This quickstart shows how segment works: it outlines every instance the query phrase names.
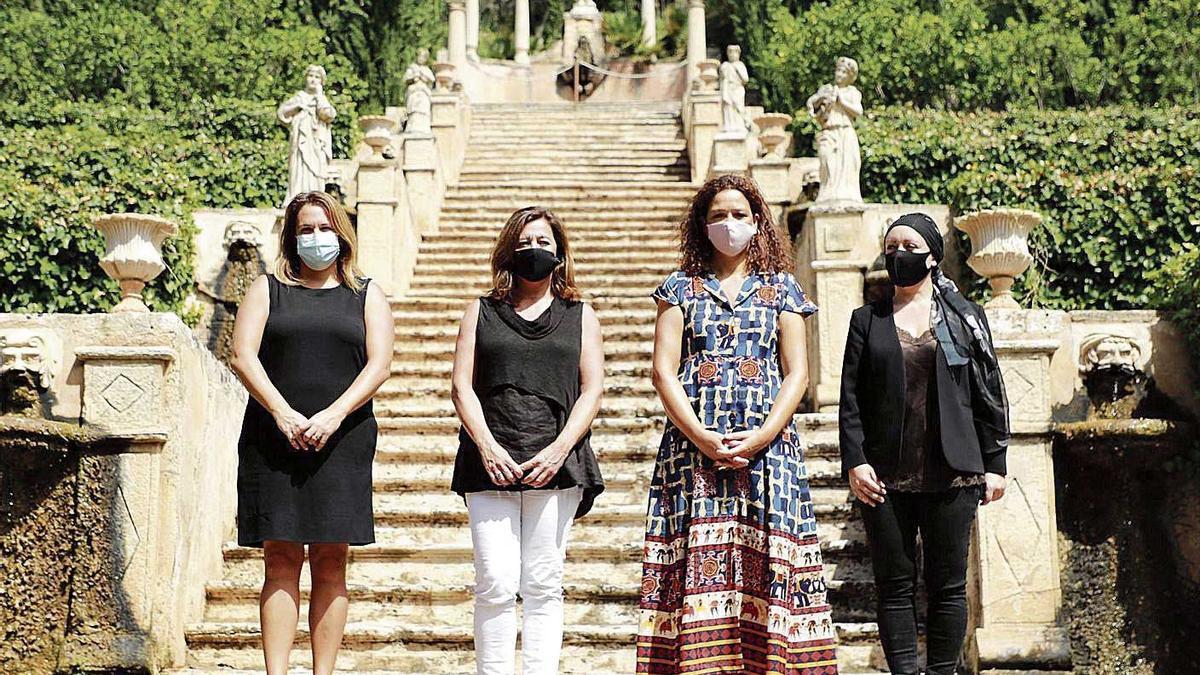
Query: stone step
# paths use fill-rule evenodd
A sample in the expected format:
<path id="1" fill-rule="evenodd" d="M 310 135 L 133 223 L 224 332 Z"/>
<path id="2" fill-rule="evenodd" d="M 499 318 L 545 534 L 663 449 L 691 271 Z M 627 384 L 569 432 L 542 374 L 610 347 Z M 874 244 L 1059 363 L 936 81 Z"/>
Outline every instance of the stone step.
<path id="1" fill-rule="evenodd" d="M 445 397 L 438 396 L 420 397 L 411 396 L 404 399 L 385 398 L 374 402 L 374 413 L 377 418 L 452 416 L 456 414 L 452 402 Z M 602 398 L 598 415 L 602 417 L 658 417 L 663 415 L 662 407 L 656 399 L 649 399 L 643 396 L 631 396 L 625 397 L 607 396 Z"/>
<path id="2" fill-rule="evenodd" d="M 395 378 L 384 384 L 376 395 L 376 400 L 405 399 L 409 397 L 440 397 L 448 399 L 451 393 L 451 382 L 448 375 L 423 378 Z M 657 397 L 649 377 L 628 377 L 616 375 L 604 377 L 604 396 L 628 396 Z M 410 333 L 403 339 L 427 339 L 415 337 Z"/>
<path id="3" fill-rule="evenodd" d="M 569 220 L 566 216 L 557 214 L 567 229 L 573 244 L 579 236 L 617 232 L 673 238 L 678 236 L 679 223 L 683 216 L 682 209 L 670 212 L 663 212 L 652 217 L 638 216 L 608 218 L 604 219 Z M 495 236 L 501 230 L 507 219 L 506 215 L 504 219 L 483 217 L 456 217 L 443 220 L 440 224 L 438 234 L 439 238 L 457 238 L 483 231 Z"/>
<path id="4" fill-rule="evenodd" d="M 442 299 L 456 299 L 461 306 L 467 300 L 479 297 L 487 291 L 488 287 L 483 285 L 472 286 L 468 285 L 447 286 L 443 285 L 419 285 L 406 290 L 399 299 L 437 298 Z M 584 302 L 595 303 L 612 298 L 637 298 L 646 303 L 653 303 L 650 295 L 658 282 L 644 286 L 591 289 L 585 287 L 580 289 Z"/>
<path id="5" fill-rule="evenodd" d="M 503 203 L 509 200 L 528 200 L 532 202 L 552 201 L 556 204 L 579 204 L 585 206 L 599 202 L 610 203 L 614 202 L 664 205 L 685 204 L 694 196 L 697 188 L 689 183 L 683 182 L 664 185 L 641 185 L 595 183 L 580 181 L 573 182 L 565 181 L 560 184 L 552 186 L 539 182 L 522 186 L 512 185 L 491 188 L 476 186 L 465 187 L 457 186 L 449 188 L 445 196 L 445 203 L 470 202 L 480 204 L 496 202 Z"/>
<path id="6" fill-rule="evenodd" d="M 434 261 L 449 258 L 463 260 L 474 260 L 487 263 L 495 244 L 495 236 L 488 238 L 479 238 L 468 241 L 456 240 L 438 236 L 421 243 L 419 248 L 418 267 L 427 257 Z M 631 253 L 630 243 L 626 241 L 593 241 L 580 251 L 574 237 L 572 237 L 572 250 L 577 260 L 610 260 L 617 257 L 628 257 Z M 655 262 L 669 260 L 676 264 L 680 255 L 677 241 L 673 239 L 658 241 L 638 241 L 636 252 L 639 258 Z"/>
<path id="7" fill-rule="evenodd" d="M 667 161 L 686 160 L 686 143 L 681 140 L 670 142 L 655 142 L 633 145 L 596 144 L 590 145 L 581 153 L 580 149 L 550 146 L 542 148 L 526 148 L 518 152 L 505 147 L 478 148 L 470 147 L 467 151 L 464 162 L 506 161 L 512 160 L 530 163 L 553 163 L 578 161 L 616 163 L 651 161 Z"/>
<path id="8" fill-rule="evenodd" d="M 370 586 L 393 584 L 433 583 L 441 585 L 473 583 L 475 573 L 472 547 L 468 536 L 460 543 L 438 544 L 409 538 L 403 545 L 383 543 L 351 548 L 346 572 L 348 584 Z M 640 585 L 643 536 L 636 528 L 628 528 L 629 541 L 624 543 L 578 541 L 568 544 L 564 569 L 564 582 L 580 584 L 608 584 L 636 588 Z M 866 543 L 860 538 L 846 539 L 825 539 L 820 542 L 824 565 L 832 566 L 831 578 L 851 578 L 864 581 L 870 578 L 866 564 Z M 261 584 L 263 576 L 262 550 L 228 544 L 224 550 L 224 579 L 230 583 Z M 449 528 L 432 528 L 448 530 L 466 531 L 464 524 Z"/>
<path id="9" fill-rule="evenodd" d="M 686 211 L 687 205 L 686 201 L 664 202 L 658 205 L 634 204 L 625 205 L 617 204 L 600 211 L 581 207 L 577 204 L 554 208 L 555 213 L 564 221 L 598 223 L 602 222 L 640 220 L 665 220 L 682 216 Z M 476 220 L 489 222 L 499 219 L 506 219 L 512 212 L 506 208 L 501 208 L 493 204 L 473 204 L 460 202 L 446 206 L 442 211 L 441 222 L 472 221 Z"/>
<path id="10" fill-rule="evenodd" d="M 383 620 L 421 624 L 455 625 L 464 621 L 470 626 L 473 610 L 474 583 L 460 584 L 415 583 L 376 586 L 358 585 L 348 587 L 349 609 L 348 621 L 352 623 Z M 626 586 L 566 583 L 564 587 L 564 620 L 565 624 L 620 625 L 638 623 L 638 585 Z M 260 584 L 223 581 L 208 585 L 206 596 L 205 622 L 258 622 Z M 875 617 L 866 600 L 874 594 L 874 585 L 869 580 L 827 580 L 828 600 L 834 608 L 834 621 L 870 621 Z M 301 586 L 300 622 L 307 622 L 310 583 Z"/>
<path id="11" fill-rule="evenodd" d="M 469 136 L 468 147 L 484 144 L 506 142 L 513 148 L 530 147 L 543 147 L 556 144 L 585 150 L 592 142 L 627 142 L 634 143 L 644 140 L 656 141 L 671 140 L 683 140 L 682 129 L 678 124 L 663 123 L 659 124 L 595 126 L 583 125 L 547 125 L 540 127 L 521 127 L 513 125 L 474 125 Z"/>
<path id="12" fill-rule="evenodd" d="M 622 231 L 610 229 L 594 230 L 579 232 L 570 229 L 570 239 L 572 251 L 579 253 L 608 252 L 615 246 L 624 247 L 626 255 L 645 255 L 650 260 L 656 259 L 647 251 L 652 251 L 661 256 L 661 260 L 674 259 L 678 258 L 678 232 L 673 228 L 667 228 L 665 221 L 660 227 L 652 231 L 647 229 Z M 484 248 L 490 252 L 495 245 L 500 229 L 499 224 L 492 229 L 481 228 L 452 236 L 440 234 L 460 246 L 473 246 L 477 249 Z"/>
<path id="13" fill-rule="evenodd" d="M 589 180 L 620 182 L 632 184 L 651 184 L 658 182 L 672 184 L 685 174 L 683 170 L 666 170 L 662 171 L 652 170 L 623 172 L 598 170 L 589 172 L 559 172 L 551 169 L 539 172 L 531 171 L 514 174 L 491 172 L 465 173 L 459 177 L 458 187 L 507 185 L 511 184 L 525 184 L 536 181 L 552 184 L 568 178 L 583 178 Z"/>
<path id="14" fill-rule="evenodd" d="M 375 493 L 380 496 L 379 507 L 406 509 L 409 501 L 415 500 L 434 508 L 437 503 L 449 508 L 462 504 L 458 496 L 448 492 L 453 468 L 451 462 L 431 463 L 380 461 L 373 471 Z M 653 461 L 645 460 L 618 463 L 601 453 L 600 466 L 607 488 L 601 497 L 604 503 L 621 504 L 643 504 L 653 471 Z M 840 460 L 807 455 L 805 465 L 810 488 L 844 488 L 840 470 Z M 842 490 L 837 490 L 838 506 L 846 504 L 847 497 Z"/>
<path id="15" fill-rule="evenodd" d="M 378 420 L 382 443 L 390 438 L 413 434 L 421 435 L 436 439 L 458 433 L 459 423 L 455 416 L 420 417 L 416 416 L 382 418 Z M 593 438 L 625 435 L 633 433 L 662 434 L 664 418 L 599 417 L 592 424 Z M 808 443 L 817 443 L 831 436 L 830 444 L 836 442 L 837 427 L 836 414 L 799 413 L 794 418 L 800 435 Z"/>
<path id="16" fill-rule="evenodd" d="M 465 296 L 458 291 L 448 296 L 439 296 L 428 294 L 417 296 L 401 296 L 391 300 L 392 311 L 456 311 L 461 317 L 467 305 L 467 300 L 476 298 L 488 289 L 478 289 L 474 296 Z M 597 312 L 654 309 L 655 305 L 652 299 L 647 295 L 625 296 L 609 295 L 585 298 Z"/>
<path id="17" fill-rule="evenodd" d="M 686 157 L 678 153 L 663 153 L 646 157 L 609 157 L 588 155 L 578 156 L 572 159 L 552 157 L 528 157 L 520 154 L 510 157 L 497 156 L 488 158 L 470 156 L 465 159 L 462 169 L 464 173 L 481 173 L 486 172 L 520 174 L 531 172 L 539 173 L 546 170 L 563 172 L 590 171 L 634 172 L 676 168 L 689 168 Z"/>
<path id="18" fill-rule="evenodd" d="M 391 374 L 395 378 L 415 378 L 419 383 L 428 379 L 448 380 L 452 372 L 452 363 L 448 361 L 438 362 L 427 362 L 397 363 L 392 364 Z M 605 363 L 606 383 L 611 378 L 634 378 L 646 380 L 651 376 L 651 364 L 621 363 Z M 462 312 L 446 312 L 460 318 Z M 431 325 L 440 325 L 442 324 L 431 321 Z"/>
<path id="19" fill-rule="evenodd" d="M 396 673 L 419 673 L 426 675 L 449 673 L 461 674 L 474 671 L 473 628 L 468 622 L 449 626 L 412 624 L 402 625 L 384 621 L 347 624 L 337 666 L 340 671 L 384 670 Z M 609 673 L 627 675 L 635 670 L 635 645 L 636 626 L 607 626 L 568 624 L 564 626 L 564 642 L 559 671 L 560 675 L 575 674 L 604 675 Z M 190 666 L 196 668 L 219 667 L 256 669 L 261 661 L 259 628 L 257 622 L 207 623 L 190 626 L 186 632 Z M 875 623 L 837 623 L 839 667 L 848 675 L 854 672 L 880 672 Z M 297 632 L 297 646 L 292 655 L 291 662 L 302 667 L 310 666 L 307 626 L 300 625 Z"/>
<path id="20" fill-rule="evenodd" d="M 663 280 L 666 275 L 657 273 L 641 274 L 606 275 L 577 272 L 576 277 L 577 285 L 594 291 L 617 289 L 642 290 L 647 297 Z M 492 277 L 490 273 L 476 274 L 449 275 L 439 274 L 437 270 L 417 269 L 412 278 L 410 289 L 418 289 L 456 285 L 463 286 L 469 285 L 475 288 L 484 289 L 491 285 Z"/>
<path id="21" fill-rule="evenodd" d="M 652 275 L 660 279 L 664 278 L 677 269 L 677 262 L 674 255 L 627 257 L 621 258 L 614 255 L 599 256 L 586 252 L 579 256 L 572 251 L 576 266 L 576 277 L 601 275 L 614 276 L 637 275 Z M 479 273 L 482 266 L 485 271 L 490 270 L 490 255 L 482 255 L 475 259 L 459 254 L 446 254 L 420 253 L 418 260 L 417 271 L 424 274 L 439 275 L 462 275 Z"/>
<path id="22" fill-rule="evenodd" d="M 660 183 L 640 183 L 635 181 L 625 182 L 606 179 L 599 177 L 582 181 L 570 178 L 554 179 L 532 177 L 508 181 L 503 186 L 463 183 L 454 187 L 455 198 L 463 198 L 464 194 L 474 190 L 496 190 L 514 188 L 519 189 L 513 194 L 506 195 L 509 199 L 520 198 L 525 190 L 550 189 L 565 199 L 581 196 L 581 192 L 589 186 L 596 187 L 604 186 L 606 193 L 624 188 L 632 188 L 644 192 L 656 189 Z M 674 180 L 662 181 L 662 187 L 676 189 L 682 186 L 691 189 L 695 189 L 689 182 Z M 558 203 L 552 195 L 545 195 L 535 201 L 541 202 L 552 201 Z M 599 201 L 606 201 L 603 197 L 599 197 L 592 193 L 588 193 L 588 199 Z M 667 195 L 657 195 L 655 199 L 664 199 Z M 609 196 L 610 201 L 618 198 Z M 636 199 L 635 195 L 628 198 Z"/>

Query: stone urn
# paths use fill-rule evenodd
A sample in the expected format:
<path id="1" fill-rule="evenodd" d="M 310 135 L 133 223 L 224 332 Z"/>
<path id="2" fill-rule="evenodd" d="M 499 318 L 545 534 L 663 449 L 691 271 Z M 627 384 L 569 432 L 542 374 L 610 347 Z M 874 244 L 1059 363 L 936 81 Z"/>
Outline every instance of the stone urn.
<path id="1" fill-rule="evenodd" d="M 709 93 L 717 91 L 717 85 L 719 77 L 719 70 L 720 62 L 715 59 L 705 59 L 697 62 L 697 67 L 698 71 L 697 76 L 700 91 Z"/>
<path id="2" fill-rule="evenodd" d="M 1011 290 L 1016 278 L 1026 271 L 1032 262 L 1032 256 L 1028 247 L 1028 235 L 1042 220 L 1041 214 L 1031 211 L 1018 209 L 998 208 L 966 214 L 954 220 L 954 226 L 969 235 L 973 251 L 966 262 L 974 271 L 987 279 L 992 290 L 992 298 L 986 303 L 986 307 L 1005 308 L 1019 308 Z"/>
<path id="3" fill-rule="evenodd" d="M 359 124 L 364 133 L 364 142 L 373 149 L 373 159 L 382 159 L 384 150 L 391 142 L 394 133 L 397 127 L 396 121 L 391 117 L 383 115 L 369 115 L 359 117 Z"/>
<path id="4" fill-rule="evenodd" d="M 448 62 L 435 62 L 432 67 L 435 77 L 435 90 L 439 92 L 449 92 L 454 90 L 454 86 L 456 82 L 456 66 Z"/>
<path id="5" fill-rule="evenodd" d="M 161 253 L 162 244 L 169 237 L 178 234 L 178 226 L 172 221 L 155 216 L 135 213 L 123 213 L 100 216 L 93 223 L 105 236 L 106 250 L 100 261 L 101 267 L 108 276 L 118 282 L 121 290 L 121 301 L 111 310 L 115 312 L 150 312 L 141 295 L 145 284 L 159 275 L 166 268 Z"/>
<path id="6" fill-rule="evenodd" d="M 784 159 L 785 144 L 788 139 L 788 133 L 786 129 L 792 120 L 792 116 L 784 113 L 765 113 L 754 117 L 754 122 L 758 129 L 758 138 L 767 158 L 776 159 Z"/>

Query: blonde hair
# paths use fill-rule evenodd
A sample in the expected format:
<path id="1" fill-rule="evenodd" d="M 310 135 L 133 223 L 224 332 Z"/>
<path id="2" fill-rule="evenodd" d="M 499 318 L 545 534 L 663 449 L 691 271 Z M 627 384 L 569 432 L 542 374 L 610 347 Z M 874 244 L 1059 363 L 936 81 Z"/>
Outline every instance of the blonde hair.
<path id="1" fill-rule="evenodd" d="M 331 196 L 325 192 L 313 191 L 296 195 L 287 205 L 279 237 L 279 253 L 274 264 L 274 276 L 285 285 L 299 285 L 302 262 L 297 251 L 297 227 L 300 210 L 307 205 L 313 205 L 322 209 L 339 240 L 341 250 L 335 263 L 339 282 L 357 293 L 363 289 L 362 275 L 356 260 L 357 239 L 356 234 L 343 207 Z"/>
<path id="2" fill-rule="evenodd" d="M 489 293 L 489 297 L 507 302 L 510 301 L 514 282 L 512 268 L 515 250 L 525 225 L 540 219 L 545 220 L 550 227 L 556 243 L 558 256 L 562 262 L 552 272 L 552 292 L 558 298 L 571 301 L 579 300 L 581 295 L 575 284 L 574 275 L 575 264 L 570 249 L 565 227 L 553 212 L 543 207 L 531 206 L 520 209 L 512 214 L 498 236 L 491 257 L 493 286 Z"/>

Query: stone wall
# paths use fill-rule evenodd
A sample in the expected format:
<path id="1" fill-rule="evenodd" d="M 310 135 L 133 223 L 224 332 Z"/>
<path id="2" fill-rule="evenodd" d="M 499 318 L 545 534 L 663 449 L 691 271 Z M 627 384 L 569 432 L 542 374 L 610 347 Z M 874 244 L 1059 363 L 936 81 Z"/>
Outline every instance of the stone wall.
<path id="1" fill-rule="evenodd" d="M 2 486 L 15 496 L 0 531 L 0 620 L 6 635 L 0 647 L 0 671 L 36 673 L 76 669 L 153 670 L 183 662 L 185 625 L 202 617 L 205 582 L 220 576 L 222 545 L 232 532 L 236 502 L 236 441 L 247 394 L 232 373 L 204 348 L 175 314 L 82 315 L 0 315 L 0 334 L 32 333 L 43 337 L 56 367 L 44 406 L 64 430 L 76 425 L 86 442 L 41 445 L 22 442 L 19 432 L 0 440 L 4 471 Z"/>

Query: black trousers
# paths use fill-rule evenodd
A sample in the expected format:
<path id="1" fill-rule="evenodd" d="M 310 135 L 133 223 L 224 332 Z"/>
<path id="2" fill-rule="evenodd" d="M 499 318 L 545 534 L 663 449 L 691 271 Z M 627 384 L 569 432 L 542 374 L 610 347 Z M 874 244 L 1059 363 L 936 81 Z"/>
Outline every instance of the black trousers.
<path id="1" fill-rule="evenodd" d="M 936 493 L 888 492 L 884 503 L 873 507 L 860 503 L 871 555 L 877 595 L 877 616 L 882 644 L 891 672 L 897 675 L 919 675 L 916 606 L 916 543 L 918 532 L 921 536 L 926 590 L 928 597 L 927 626 L 927 674 L 932 675 L 955 674 L 966 631 L 967 615 L 966 581 L 970 532 L 984 486 L 969 486 Z"/>

